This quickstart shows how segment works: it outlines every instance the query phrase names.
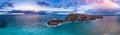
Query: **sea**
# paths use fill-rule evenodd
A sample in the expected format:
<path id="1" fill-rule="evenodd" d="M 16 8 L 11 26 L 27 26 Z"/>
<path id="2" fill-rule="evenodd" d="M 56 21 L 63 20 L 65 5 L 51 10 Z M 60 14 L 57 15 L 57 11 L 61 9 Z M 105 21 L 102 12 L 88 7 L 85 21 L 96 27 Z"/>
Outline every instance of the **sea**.
<path id="1" fill-rule="evenodd" d="M 35 15 L 31 14 L 29 15 L 0 15 L 0 35 L 120 35 L 120 16 L 102 16 L 104 17 L 103 19 L 99 19 L 92 21 L 86 22 L 88 21 L 84 22 L 72 22 L 64 23 L 60 25 L 51 27 L 50 25 L 47 25 L 47 22 L 54 19 L 64 20 L 64 18 L 68 15 Z"/>

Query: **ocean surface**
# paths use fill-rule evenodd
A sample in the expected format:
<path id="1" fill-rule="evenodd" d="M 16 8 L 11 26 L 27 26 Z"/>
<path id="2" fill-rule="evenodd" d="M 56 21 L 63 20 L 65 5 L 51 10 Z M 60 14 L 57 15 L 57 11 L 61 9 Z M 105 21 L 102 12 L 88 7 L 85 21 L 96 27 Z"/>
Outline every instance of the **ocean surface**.
<path id="1" fill-rule="evenodd" d="M 63 20 L 66 16 L 67 15 L 0 15 L 0 35 L 120 35 L 120 16 L 104 16 L 104 18 L 102 19 L 98 19 L 94 21 L 88 22 L 73 22 L 65 23 L 61 25 L 55 27 L 51 27 L 47 25 L 47 22 L 53 19 L 59 19 Z"/>

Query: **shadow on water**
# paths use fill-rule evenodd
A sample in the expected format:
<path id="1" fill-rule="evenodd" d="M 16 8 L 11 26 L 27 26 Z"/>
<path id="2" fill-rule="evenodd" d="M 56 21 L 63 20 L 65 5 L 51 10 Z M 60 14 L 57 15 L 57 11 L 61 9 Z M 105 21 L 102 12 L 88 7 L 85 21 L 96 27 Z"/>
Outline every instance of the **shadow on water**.
<path id="1" fill-rule="evenodd" d="M 0 28 L 2 28 L 6 27 L 7 22 L 5 21 L 0 21 Z"/>
<path id="2" fill-rule="evenodd" d="M 0 15 L 0 28 L 3 28 L 8 27 L 8 24 L 15 21 L 14 18 L 14 16 L 12 15 Z"/>

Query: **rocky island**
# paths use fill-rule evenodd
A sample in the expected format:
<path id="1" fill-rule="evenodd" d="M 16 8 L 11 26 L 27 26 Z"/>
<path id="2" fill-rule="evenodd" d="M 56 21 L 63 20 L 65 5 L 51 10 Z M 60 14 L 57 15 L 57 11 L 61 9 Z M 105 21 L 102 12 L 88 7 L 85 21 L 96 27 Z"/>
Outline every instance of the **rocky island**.
<path id="1" fill-rule="evenodd" d="M 101 18 L 103 18 L 103 16 L 99 15 L 92 15 L 80 14 L 70 14 L 66 17 L 65 18 L 64 20 L 54 20 L 48 21 L 48 25 L 57 25 L 61 23 L 68 22 L 72 22 L 72 21 L 76 22 L 77 20 L 77 22 L 86 21 L 90 21 L 95 20 Z"/>

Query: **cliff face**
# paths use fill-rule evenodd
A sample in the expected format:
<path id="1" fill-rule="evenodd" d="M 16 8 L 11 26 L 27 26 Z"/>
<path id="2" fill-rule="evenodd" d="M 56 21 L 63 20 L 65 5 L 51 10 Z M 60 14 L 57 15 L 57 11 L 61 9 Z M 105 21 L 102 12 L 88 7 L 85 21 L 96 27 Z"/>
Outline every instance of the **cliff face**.
<path id="1" fill-rule="evenodd" d="M 103 16 L 97 15 L 91 15 L 79 14 L 70 14 L 64 19 L 66 20 L 52 20 L 48 22 L 48 25 L 57 25 L 61 23 L 65 22 L 78 21 L 88 21 L 95 20 L 99 18 L 103 18 Z"/>
<path id="2" fill-rule="evenodd" d="M 67 21 L 88 21 L 95 20 L 99 18 L 103 18 L 103 16 L 90 15 L 80 14 L 72 14 L 68 15 L 65 19 Z"/>

